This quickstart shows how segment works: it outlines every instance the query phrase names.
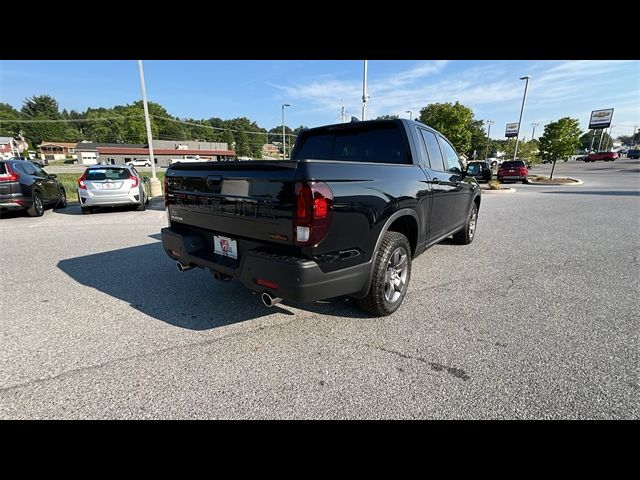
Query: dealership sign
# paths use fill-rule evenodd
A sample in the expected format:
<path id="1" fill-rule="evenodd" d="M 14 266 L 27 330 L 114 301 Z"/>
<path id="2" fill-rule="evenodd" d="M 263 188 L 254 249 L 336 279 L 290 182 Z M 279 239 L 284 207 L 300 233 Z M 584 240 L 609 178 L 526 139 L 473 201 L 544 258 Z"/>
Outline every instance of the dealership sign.
<path id="1" fill-rule="evenodd" d="M 611 124 L 614 109 L 605 109 L 601 110 L 592 111 L 589 124 L 589 129 L 602 129 L 609 128 Z"/>
<path id="2" fill-rule="evenodd" d="M 518 133 L 518 128 L 519 124 L 517 123 L 510 123 L 506 125 L 505 138 L 517 137 Z"/>

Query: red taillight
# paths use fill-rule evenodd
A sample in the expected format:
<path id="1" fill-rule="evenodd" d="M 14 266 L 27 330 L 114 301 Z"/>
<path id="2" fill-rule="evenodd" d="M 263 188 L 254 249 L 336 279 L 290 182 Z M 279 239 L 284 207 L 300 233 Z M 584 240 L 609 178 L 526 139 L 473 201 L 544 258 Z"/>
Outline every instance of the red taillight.
<path id="1" fill-rule="evenodd" d="M 273 290 L 277 290 L 280 286 L 276 283 L 264 279 L 259 278 L 255 279 L 255 281 L 256 285 L 257 284 Z"/>
<path id="2" fill-rule="evenodd" d="M 0 182 L 11 182 L 18 181 L 20 177 L 19 173 L 16 172 L 12 170 L 9 164 L 5 164 L 6 174 L 0 175 Z"/>
<path id="3" fill-rule="evenodd" d="M 81 189 L 87 189 L 86 184 L 85 186 L 84 179 L 85 181 L 87 176 L 87 172 L 86 169 L 82 176 L 78 179 L 78 187 Z"/>
<path id="4" fill-rule="evenodd" d="M 294 226 L 294 237 L 296 245 L 305 245 L 314 246 L 324 239 L 329 229 L 332 222 L 333 200 L 334 200 L 333 193 L 327 184 L 320 182 L 301 182 L 296 184 L 295 191 L 296 203 Z"/>
<path id="5" fill-rule="evenodd" d="M 131 188 L 133 188 L 137 187 L 139 182 L 137 176 L 136 178 L 133 174 L 132 176 L 131 174 L 130 179 L 132 182 Z"/>

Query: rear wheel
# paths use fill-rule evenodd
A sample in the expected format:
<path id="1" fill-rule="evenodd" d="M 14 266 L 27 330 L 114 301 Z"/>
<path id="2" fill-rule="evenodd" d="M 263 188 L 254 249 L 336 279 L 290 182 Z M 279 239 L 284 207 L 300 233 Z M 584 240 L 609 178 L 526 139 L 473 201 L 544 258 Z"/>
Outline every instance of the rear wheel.
<path id="1" fill-rule="evenodd" d="M 40 194 L 37 192 L 33 192 L 33 202 L 31 208 L 27 209 L 27 213 L 32 217 L 41 217 L 44 213 L 44 206 Z"/>
<path id="2" fill-rule="evenodd" d="M 66 193 L 64 189 L 60 189 L 58 205 L 57 203 L 56 208 L 66 208 L 67 206 L 67 202 Z"/>
<path id="3" fill-rule="evenodd" d="M 356 301 L 358 306 L 374 316 L 386 316 L 391 314 L 399 308 L 406 294 L 411 272 L 411 248 L 408 240 L 405 235 L 397 232 L 386 232 L 381 245 L 377 252 L 371 284 L 369 291 L 365 297 Z"/>
<path id="4" fill-rule="evenodd" d="M 141 203 L 138 206 L 137 204 L 136 210 L 139 211 L 145 211 L 146 209 L 146 198 L 143 196 Z"/>
<path id="5" fill-rule="evenodd" d="M 477 222 L 478 210 L 476 203 L 474 202 L 471 208 L 464 228 L 452 236 L 455 242 L 466 245 L 471 243 L 474 239 Z"/>

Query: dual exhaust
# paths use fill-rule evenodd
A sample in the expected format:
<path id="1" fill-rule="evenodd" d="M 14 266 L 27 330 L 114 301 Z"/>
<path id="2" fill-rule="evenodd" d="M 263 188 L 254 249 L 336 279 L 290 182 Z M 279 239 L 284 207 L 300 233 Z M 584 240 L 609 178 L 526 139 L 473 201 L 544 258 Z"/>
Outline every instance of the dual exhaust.
<path id="1" fill-rule="evenodd" d="M 282 301 L 282 298 L 277 297 L 273 296 L 270 292 L 262 292 L 261 297 L 262 303 L 267 307 L 272 307 L 276 305 Z M 224 273 L 218 271 L 214 271 L 213 274 L 215 280 L 222 281 L 227 281 L 231 280 L 231 276 Z M 187 271 L 195 267 L 192 265 L 184 264 L 177 260 L 176 265 L 178 271 L 183 272 Z"/>

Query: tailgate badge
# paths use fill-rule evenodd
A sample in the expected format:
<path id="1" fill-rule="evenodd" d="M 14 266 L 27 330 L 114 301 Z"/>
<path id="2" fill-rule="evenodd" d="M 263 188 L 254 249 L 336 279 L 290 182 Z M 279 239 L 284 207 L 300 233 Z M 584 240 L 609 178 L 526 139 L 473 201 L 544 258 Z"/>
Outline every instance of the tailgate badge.
<path id="1" fill-rule="evenodd" d="M 287 241 L 288 239 L 288 237 L 284 235 L 275 233 L 269 233 L 269 237 L 274 240 Z"/>

